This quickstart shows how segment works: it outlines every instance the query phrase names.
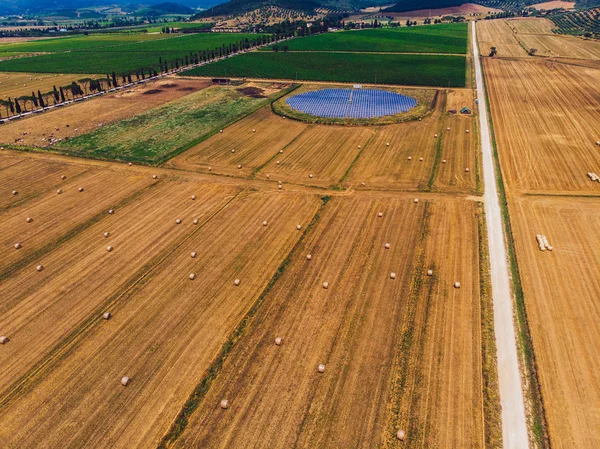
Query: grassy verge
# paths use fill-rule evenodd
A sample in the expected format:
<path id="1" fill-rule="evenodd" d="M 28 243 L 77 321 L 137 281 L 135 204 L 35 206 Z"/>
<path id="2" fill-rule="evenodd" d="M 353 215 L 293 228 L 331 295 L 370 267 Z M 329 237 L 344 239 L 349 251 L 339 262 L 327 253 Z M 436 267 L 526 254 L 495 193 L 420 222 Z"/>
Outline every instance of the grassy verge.
<path id="1" fill-rule="evenodd" d="M 437 90 L 432 89 L 404 88 L 397 88 L 389 87 L 384 90 L 391 91 L 414 98 L 417 102 L 417 106 L 404 113 L 370 119 L 334 118 L 328 118 L 315 116 L 298 111 L 290 107 L 286 102 L 287 96 L 279 99 L 271 104 L 273 112 L 279 115 L 308 123 L 338 125 L 355 126 L 384 125 L 415 120 L 424 117 L 433 111 Z M 322 89 L 325 86 L 311 85 L 304 85 L 295 92 L 300 93 Z M 347 85 L 331 85 L 326 88 L 351 88 Z"/>
<path id="2" fill-rule="evenodd" d="M 435 182 L 436 177 L 438 173 L 438 168 L 442 158 L 442 148 L 443 140 L 445 135 L 443 131 L 444 118 L 446 117 L 445 113 L 447 101 L 447 92 L 442 92 L 443 97 L 441 100 L 442 104 L 440 108 L 440 117 L 438 125 L 438 135 L 441 136 L 437 140 L 436 152 L 433 165 L 431 171 L 430 175 L 425 191 L 431 191 Z"/>
<path id="3" fill-rule="evenodd" d="M 505 188 L 497 148 L 489 99 L 485 77 L 483 76 L 486 106 L 488 113 L 496 177 L 496 181 L 503 220 L 505 238 L 507 245 L 507 253 L 512 284 L 512 292 L 515 299 L 515 307 L 517 339 L 518 347 L 522 361 L 521 369 L 526 382 L 526 396 L 529 407 L 527 407 L 529 411 L 528 426 L 535 444 L 540 448 L 550 448 L 550 444 L 547 429 L 543 399 L 540 387 L 532 339 L 529 326 L 525 301 L 516 254 L 515 244 L 512 231 Z"/>
<path id="4" fill-rule="evenodd" d="M 489 449 L 502 449 L 501 407 L 499 393 L 496 342 L 494 328 L 493 299 L 492 294 L 485 213 L 483 203 L 478 203 L 478 234 L 479 256 L 480 297 L 481 307 L 481 326 L 483 401 L 485 447 Z"/>
<path id="5" fill-rule="evenodd" d="M 181 435 L 187 426 L 189 418 L 198 407 L 209 390 L 213 382 L 217 377 L 230 353 L 244 335 L 248 326 L 263 304 L 268 294 L 283 274 L 301 245 L 306 236 L 319 220 L 321 213 L 331 197 L 324 196 L 320 207 L 290 252 L 280 265 L 265 288 L 258 297 L 245 316 L 229 336 L 221 348 L 220 352 L 212 362 L 207 371 L 183 406 L 171 427 L 158 446 L 159 449 L 165 449 L 172 446 Z"/>

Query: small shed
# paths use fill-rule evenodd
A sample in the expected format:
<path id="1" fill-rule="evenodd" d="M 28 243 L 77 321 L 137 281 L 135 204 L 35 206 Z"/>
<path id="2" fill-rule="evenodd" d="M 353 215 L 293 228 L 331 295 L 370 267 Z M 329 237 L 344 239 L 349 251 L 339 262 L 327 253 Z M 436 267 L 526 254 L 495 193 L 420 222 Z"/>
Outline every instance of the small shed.
<path id="1" fill-rule="evenodd" d="M 472 113 L 471 109 L 467 107 L 464 107 L 460 110 L 461 114 L 470 114 Z"/>

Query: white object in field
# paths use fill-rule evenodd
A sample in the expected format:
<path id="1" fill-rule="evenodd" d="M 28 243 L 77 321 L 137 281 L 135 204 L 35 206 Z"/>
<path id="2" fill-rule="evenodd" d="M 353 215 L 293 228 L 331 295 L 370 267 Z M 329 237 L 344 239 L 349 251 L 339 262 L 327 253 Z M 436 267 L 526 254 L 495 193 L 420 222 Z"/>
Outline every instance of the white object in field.
<path id="1" fill-rule="evenodd" d="M 33 218 L 29 217 L 26 219 L 27 223 L 31 223 L 33 222 Z"/>
<path id="2" fill-rule="evenodd" d="M 588 172 L 587 175 L 593 183 L 594 181 L 599 182 L 600 182 L 600 178 L 597 174 L 592 172 Z"/>
<path id="3" fill-rule="evenodd" d="M 66 175 L 62 175 L 61 178 L 62 180 L 66 180 L 67 179 Z"/>
<path id="4" fill-rule="evenodd" d="M 434 137 L 436 138 L 439 136 L 436 134 L 434 134 Z"/>
<path id="5" fill-rule="evenodd" d="M 280 163 L 279 159 L 278 161 L 277 159 L 276 164 L 279 165 Z"/>
<path id="6" fill-rule="evenodd" d="M 128 166 L 132 166 L 133 165 L 130 161 L 128 164 Z"/>
<path id="7" fill-rule="evenodd" d="M 412 159 L 412 157 L 410 156 L 408 156 L 408 160 L 411 161 Z"/>
<path id="8" fill-rule="evenodd" d="M 324 373 L 325 371 L 325 365 L 323 364 L 319 364 L 318 367 L 318 372 L 320 373 Z"/>
<path id="9" fill-rule="evenodd" d="M 279 150 L 279 154 L 283 154 L 283 150 Z"/>
<path id="10" fill-rule="evenodd" d="M 324 289 L 328 289 L 329 284 L 327 283 L 329 282 L 323 282 L 322 286 Z"/>
<path id="11" fill-rule="evenodd" d="M 270 179 L 270 174 L 266 174 L 266 178 L 269 179 Z"/>
<path id="12" fill-rule="evenodd" d="M 383 217 L 383 213 L 382 212 L 378 212 L 378 216 L 379 218 Z"/>
<path id="13" fill-rule="evenodd" d="M 301 230 L 302 226 L 301 228 L 301 225 L 298 224 L 296 227 L 297 230 Z"/>
<path id="14" fill-rule="evenodd" d="M 307 260 L 311 260 L 312 258 L 311 254 L 307 254 L 306 258 Z"/>
<path id="15" fill-rule="evenodd" d="M 465 172 L 469 173 L 468 172 L 471 170 L 469 168 L 465 168 Z"/>
<path id="16" fill-rule="evenodd" d="M 193 222 L 194 225 L 197 225 L 199 223 L 198 219 L 194 219 Z"/>
<path id="17" fill-rule="evenodd" d="M 43 271 L 44 267 L 44 266 L 40 264 L 41 265 L 37 265 L 36 270 L 39 272 Z"/>
<path id="18" fill-rule="evenodd" d="M 446 161 L 445 159 L 441 161 L 443 162 L 441 163 L 444 163 L 445 165 Z"/>
<path id="19" fill-rule="evenodd" d="M 191 252 L 191 258 L 195 258 L 197 254 L 196 252 Z"/>
<path id="20" fill-rule="evenodd" d="M 83 192 L 84 190 L 84 188 L 83 187 L 79 187 L 78 190 L 79 192 Z"/>
<path id="21" fill-rule="evenodd" d="M 361 149 L 361 145 L 358 145 L 358 149 Z"/>
<path id="22" fill-rule="evenodd" d="M 251 130 L 254 132 L 256 132 L 256 129 Z"/>
<path id="23" fill-rule="evenodd" d="M 462 287 L 461 286 L 460 282 L 455 282 L 454 285 L 454 287 L 458 289 L 458 288 Z"/>
<path id="24" fill-rule="evenodd" d="M 111 246 L 107 246 L 106 249 L 109 253 L 110 252 L 113 250 L 113 247 Z"/>
<path id="25" fill-rule="evenodd" d="M 63 193 L 62 189 L 58 189 L 57 192 L 57 194 L 62 194 Z"/>
<path id="26" fill-rule="evenodd" d="M 109 232 L 104 232 L 104 234 L 103 234 L 105 238 L 107 238 L 111 235 L 110 234 Z"/>
<path id="27" fill-rule="evenodd" d="M 404 430 L 398 430 L 397 434 L 396 435 L 397 439 L 402 441 L 404 440 L 406 435 Z"/>
<path id="28" fill-rule="evenodd" d="M 153 175 L 152 177 L 153 179 L 157 179 L 158 178 L 157 175 Z"/>
<path id="29" fill-rule="evenodd" d="M 228 409 L 229 407 L 229 401 L 226 399 L 222 399 L 220 403 L 220 408 L 223 409 Z"/>
<path id="30" fill-rule="evenodd" d="M 208 171 L 212 171 L 212 167 L 209 166 L 208 169 Z"/>
<path id="31" fill-rule="evenodd" d="M 390 279 L 395 279 L 396 277 L 396 273 L 392 272 L 390 274 Z"/>
<path id="32" fill-rule="evenodd" d="M 196 200 L 196 196 L 194 195 L 192 195 L 191 198 L 192 200 Z"/>
<path id="33" fill-rule="evenodd" d="M 598 146 L 600 146 L 600 141 L 596 141 L 595 144 Z"/>
<path id="34" fill-rule="evenodd" d="M 418 203 L 419 201 L 418 197 L 417 199 L 416 197 L 413 201 L 414 203 Z"/>
<path id="35" fill-rule="evenodd" d="M 6 336 L 0 336 L 0 344 L 4 344 L 3 345 L 9 342 L 11 340 Z"/>
<path id="36" fill-rule="evenodd" d="M 423 161 L 423 157 L 420 157 L 419 160 L 421 163 Z"/>
<path id="37" fill-rule="evenodd" d="M 240 163 L 238 166 L 238 169 L 241 169 L 242 167 L 242 166 Z"/>
<path id="38" fill-rule="evenodd" d="M 103 315 L 103 319 L 106 320 L 108 320 L 112 318 L 112 314 L 109 312 L 105 312 Z"/>
<path id="39" fill-rule="evenodd" d="M 450 129 L 451 128 L 447 127 L 447 131 L 450 131 Z"/>
<path id="40" fill-rule="evenodd" d="M 112 215 L 113 213 L 114 215 L 114 210 L 112 209 L 111 209 L 107 212 Z"/>
<path id="41" fill-rule="evenodd" d="M 386 146 L 390 146 L 390 143 L 388 142 L 387 141 Z"/>
<path id="42" fill-rule="evenodd" d="M 361 182 L 360 184 L 363 188 L 364 187 L 366 186 L 365 182 Z"/>
<path id="43" fill-rule="evenodd" d="M 433 270 L 429 269 L 427 272 L 427 276 L 432 276 L 433 274 Z"/>
<path id="44" fill-rule="evenodd" d="M 237 286 L 239 286 L 241 282 L 239 279 L 235 279 L 234 281 L 234 285 Z"/>
<path id="45" fill-rule="evenodd" d="M 125 376 L 121 378 L 121 383 L 123 386 L 127 386 L 130 383 L 131 379 L 129 377 Z"/>
<path id="46" fill-rule="evenodd" d="M 280 346 L 282 343 L 282 339 L 281 337 L 277 337 L 275 340 L 275 345 Z"/>
<path id="47" fill-rule="evenodd" d="M 15 243 L 14 248 L 17 249 L 21 249 L 22 247 L 21 243 Z"/>
<path id="48" fill-rule="evenodd" d="M 12 191 L 12 195 L 17 195 L 18 193 L 18 191 L 14 190 Z"/>
<path id="49" fill-rule="evenodd" d="M 178 218 L 175 220 L 176 224 L 181 224 L 182 220 Z"/>
<path id="50" fill-rule="evenodd" d="M 385 244 L 385 249 L 390 249 L 391 245 L 388 243 Z"/>
<path id="51" fill-rule="evenodd" d="M 269 225 L 268 224 L 268 222 L 267 221 L 263 221 L 262 225 L 265 226 Z"/>
<path id="52" fill-rule="evenodd" d="M 222 129 L 218 132 L 223 133 L 223 130 Z"/>
<path id="53" fill-rule="evenodd" d="M 283 186 L 280 184 L 278 185 L 278 189 L 282 189 Z"/>
<path id="54" fill-rule="evenodd" d="M 196 275 L 194 273 L 190 273 L 192 274 L 189 274 L 189 278 L 190 280 L 194 280 L 196 277 Z"/>
<path id="55" fill-rule="evenodd" d="M 308 178 L 313 178 L 313 175 L 311 174 L 307 175 L 310 177 Z"/>
<path id="56" fill-rule="evenodd" d="M 466 133 L 469 133 L 469 129 L 468 130 L 467 128 Z"/>

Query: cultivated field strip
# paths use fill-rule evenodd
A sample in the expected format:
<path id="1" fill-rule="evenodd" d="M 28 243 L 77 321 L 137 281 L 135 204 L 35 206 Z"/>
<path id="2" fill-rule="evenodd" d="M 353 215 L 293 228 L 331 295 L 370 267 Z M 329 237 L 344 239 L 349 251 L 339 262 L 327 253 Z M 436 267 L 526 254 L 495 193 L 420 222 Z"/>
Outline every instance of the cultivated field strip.
<path id="1" fill-rule="evenodd" d="M 23 377 L 32 374 L 28 371 L 44 358 L 50 350 L 77 329 L 92 314 L 99 316 L 104 312 L 99 308 L 147 271 L 153 261 L 198 229 L 191 220 L 198 219 L 200 223 L 224 205 L 235 192 L 236 188 L 177 182 L 161 182 L 161 184 L 147 191 L 129 205 L 116 209 L 114 215 L 108 215 L 56 249 L 29 263 L 0 285 L 0 334 L 11 336 L 11 342 L 0 354 L 3 375 L 0 381 L 0 396 L 5 397 L 10 391 L 6 389 Z M 38 264 L 44 265 L 43 272 L 35 271 Z M 184 221 L 179 226 L 175 222 L 177 216 Z M 108 244 L 114 248 L 110 253 L 106 249 Z M 195 201 L 190 200 L 193 193 L 198 197 Z M 103 232 L 110 232 L 109 238 L 104 237 Z"/>
<path id="2" fill-rule="evenodd" d="M 9 268 L 49 245 L 55 244 L 98 214 L 105 213 L 112 207 L 154 182 L 151 176 L 134 172 L 130 174 L 120 171 L 88 169 L 83 174 L 62 180 L 60 175 L 64 172 L 82 171 L 82 167 L 74 165 L 71 170 L 55 170 L 51 177 L 46 176 L 46 189 L 33 199 L 16 205 L 0 216 L 0 276 Z M 46 163 L 36 160 L 25 160 L 37 168 L 33 171 L 39 171 L 38 167 L 44 167 Z M 29 188 L 22 179 L 16 179 L 15 183 L 23 186 L 23 193 L 27 194 Z M 15 243 L 20 243 L 23 248 L 15 249 Z M 59 183 L 59 189 L 52 189 Z M 83 187 L 83 191 L 79 192 L 79 187 Z M 34 219 L 30 224 L 28 218 Z M 56 193 L 60 190 L 61 194 Z"/>
<path id="3" fill-rule="evenodd" d="M 213 173 L 241 176 L 250 176 L 253 171 L 267 162 L 285 148 L 301 133 L 309 126 L 295 120 L 287 120 L 271 112 L 270 105 L 261 109 L 211 137 L 168 162 L 168 166 L 189 170 L 206 171 L 210 168 Z"/>
<path id="4" fill-rule="evenodd" d="M 22 162 L 23 159 L 19 157 L 13 156 L 8 156 L 4 154 L 2 154 L 0 158 L 0 171 L 8 168 L 21 162 Z"/>
<path id="5" fill-rule="evenodd" d="M 205 88 L 211 84 L 206 80 L 193 80 L 168 77 L 155 82 L 144 84 L 127 90 L 82 102 L 62 108 L 54 109 L 49 113 L 40 114 L 21 120 L 17 120 L 4 125 L 0 134 L 0 143 L 13 143 L 18 139 L 23 139 L 22 144 L 30 146 L 45 147 L 49 146 L 51 136 L 57 139 L 67 139 L 96 130 L 99 126 L 103 126 L 138 114 L 142 111 L 156 107 Z M 22 134 L 27 131 L 27 135 Z"/>
<path id="6" fill-rule="evenodd" d="M 67 176 L 67 180 L 78 177 L 87 172 L 88 168 L 82 165 L 71 164 L 54 161 L 50 162 L 34 160 L 28 158 L 7 156 L 2 155 L 0 161 L 6 161 L 7 165 L 3 167 L 0 173 L 0 216 L 4 215 L 8 210 L 23 204 L 51 191 L 55 194 L 57 189 L 62 187 L 65 183 L 61 176 Z M 13 191 L 18 192 L 14 196 Z"/>
<path id="7" fill-rule="evenodd" d="M 98 322 L 62 359 L 56 360 L 42 378 L 4 407 L 3 414 L 7 417 L 0 431 L 0 439 L 10 447 L 37 447 L 42 439 L 47 446 L 75 447 L 154 447 L 162 437 L 229 334 L 252 305 L 301 235 L 294 223 L 308 224 L 320 206 L 319 197 L 275 192 L 269 194 L 244 192 L 174 250 L 139 283 L 116 300 L 114 317 L 109 321 Z M 124 374 L 133 379 L 126 389 L 119 383 Z M 192 272 L 198 275 L 193 281 L 187 277 Z M 197 258 L 190 258 L 191 251 L 197 251 Z M 236 287 L 233 282 L 237 277 L 242 283 Z M 119 253 L 119 246 L 115 245 L 113 256 Z M 263 219 L 268 221 L 268 226 L 262 226 Z"/>
<path id="8" fill-rule="evenodd" d="M 550 442 L 553 448 L 591 448 L 600 446 L 600 436 L 597 431 L 600 426 L 600 361 L 597 352 L 600 330 L 597 324 L 600 320 L 597 298 L 600 290 L 600 256 L 596 250 L 600 233 L 600 203 L 599 199 L 521 197 L 509 202 L 509 207 L 526 307 L 535 353 L 537 372 L 541 389 Z M 545 234 L 554 251 L 540 252 L 535 238 L 536 234 Z"/>
<path id="9" fill-rule="evenodd" d="M 483 422 L 481 312 L 480 299 L 477 203 L 467 201 L 445 201 L 429 204 L 427 221 L 427 237 L 421 249 L 422 264 L 413 274 L 411 291 L 408 297 L 409 304 L 398 340 L 396 373 L 393 400 L 388 413 L 387 447 L 397 447 L 394 429 L 405 429 L 409 438 L 404 447 L 445 447 L 449 448 L 468 447 L 485 447 Z M 426 275 L 428 269 L 433 270 L 433 278 Z M 453 288 L 454 282 L 460 282 L 460 289 Z"/>
<path id="10" fill-rule="evenodd" d="M 360 157 L 350 172 L 347 181 L 357 188 L 363 181 L 367 189 L 386 189 L 409 190 L 424 189 L 427 185 L 435 159 L 437 143 L 435 136 L 439 131 L 440 125 L 439 120 L 431 118 L 418 122 L 410 122 L 378 128 L 372 140 L 362 153 Z"/>
<path id="11" fill-rule="evenodd" d="M 478 159 L 479 149 L 477 142 L 477 132 L 475 120 L 470 116 L 448 115 L 445 119 L 443 125 L 441 149 L 437 167 L 437 171 L 433 185 L 433 190 L 457 192 L 475 193 L 477 188 Z"/>
<path id="12" fill-rule="evenodd" d="M 484 65 L 499 156 L 509 191 L 555 193 L 580 193 L 599 194 L 600 183 L 590 181 L 587 172 L 600 173 L 599 147 L 594 144 L 600 140 L 600 115 L 596 109 L 600 101 L 600 71 L 593 69 L 569 65 L 527 61 L 493 60 L 485 57 Z"/>
<path id="13" fill-rule="evenodd" d="M 491 47 L 497 47 L 497 57 L 527 57 L 527 52 L 519 43 L 512 28 L 503 20 L 485 20 L 477 22 L 477 33 L 479 46 L 482 56 L 486 56 L 489 54 Z"/>
<path id="14" fill-rule="evenodd" d="M 368 146 L 376 133 L 376 129 L 353 127 L 317 125 L 311 125 L 308 129 L 286 147 L 283 153 L 271 161 L 261 169 L 258 176 L 270 175 L 270 179 L 326 187 L 336 185 L 343 177 L 361 151 Z M 308 176 L 312 174 L 312 179 Z"/>
<path id="15" fill-rule="evenodd" d="M 247 329 L 247 335 L 232 352 L 177 443 L 177 447 L 260 447 L 260 441 L 269 441 L 270 447 L 398 447 L 395 434 L 399 428 L 407 429 L 407 440 L 402 446 L 421 447 L 423 441 L 436 443 L 437 447 L 483 447 L 478 288 L 477 224 L 474 219 L 475 203 L 414 203 L 407 198 L 364 197 L 358 198 L 334 198 L 328 204 L 319 221 L 294 254 L 290 266 L 266 298 L 260 313 Z M 401 346 L 412 327 L 423 334 L 424 342 Z M 392 412 L 398 401 L 411 410 L 412 424 Z M 408 374 L 411 389 L 397 389 L 397 377 Z M 413 361 L 415 371 L 400 373 L 401 365 Z M 453 290 L 452 282 L 463 279 L 465 290 Z M 226 412 L 217 406 L 224 397 L 231 402 Z M 425 267 L 434 269 L 434 277 L 426 277 Z M 316 372 L 320 362 L 326 366 L 323 375 Z M 273 345 L 276 337 L 284 339 L 281 346 Z M 414 280 L 419 279 L 420 286 L 415 291 Z M 390 279 L 390 272 L 396 272 L 396 279 Z"/>
<path id="16" fill-rule="evenodd" d="M 526 35 L 519 34 L 518 37 L 526 48 L 533 48 L 537 49 L 536 55 L 538 56 L 571 58 L 580 59 L 600 60 L 600 42 L 593 40 L 586 40 L 572 36 L 546 35 Z"/>

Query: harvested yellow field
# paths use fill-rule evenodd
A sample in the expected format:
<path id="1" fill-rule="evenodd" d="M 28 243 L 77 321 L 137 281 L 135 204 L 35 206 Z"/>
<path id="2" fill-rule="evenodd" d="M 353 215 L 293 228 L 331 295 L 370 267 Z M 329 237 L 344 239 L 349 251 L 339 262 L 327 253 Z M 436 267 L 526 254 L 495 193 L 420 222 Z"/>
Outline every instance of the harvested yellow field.
<path id="1" fill-rule="evenodd" d="M 548 11 L 561 8 L 561 9 L 570 10 L 575 9 L 576 2 L 557 0 L 552 0 L 554 1 L 549 1 L 536 4 L 529 6 L 538 10 L 544 10 Z"/>
<path id="2" fill-rule="evenodd" d="M 29 96 L 33 92 L 37 95 L 38 90 L 43 94 L 52 91 L 54 86 L 58 89 L 80 79 L 87 78 L 98 78 L 107 76 L 105 75 L 93 75 L 73 74 L 61 75 L 32 73 L 4 72 L 0 72 L 0 99 L 5 100 L 9 97 L 13 99 L 22 96 Z M 2 111 L 2 115 L 6 116 L 5 111 Z"/>
<path id="3" fill-rule="evenodd" d="M 520 19 L 512 19 L 506 21 L 509 26 L 519 34 L 545 34 L 552 35 L 553 31 L 556 27 L 552 21 L 548 19 L 544 18 L 524 18 Z"/>
<path id="4" fill-rule="evenodd" d="M 585 59 L 600 60 L 600 42 L 593 40 L 585 40 L 574 36 L 558 35 L 537 35 L 519 34 L 519 38 L 526 49 L 535 48 L 537 51 L 535 55 L 549 57 L 561 57 L 575 59 Z"/>
<path id="5" fill-rule="evenodd" d="M 368 147 L 377 133 L 374 128 L 318 125 L 311 125 L 288 145 L 285 149 L 262 168 L 257 176 L 265 178 L 268 174 L 271 181 L 277 181 L 307 184 L 326 187 L 335 185 L 341 181 L 353 162 L 359 155 L 363 149 Z"/>
<path id="6" fill-rule="evenodd" d="M 140 85 L 128 90 L 106 95 L 31 117 L 24 120 L 19 120 L 3 125 L 0 135 L 0 143 L 19 143 L 41 147 L 46 147 L 50 145 L 50 138 L 59 139 L 65 139 L 84 134 L 104 125 L 137 115 L 142 111 L 152 108 L 208 87 L 211 83 L 206 80 L 193 80 L 168 77 L 157 81 Z"/>
<path id="7" fill-rule="evenodd" d="M 487 56 L 490 52 L 491 47 L 497 47 L 497 57 L 527 57 L 527 52 L 519 43 L 512 28 L 503 20 L 485 20 L 477 22 L 477 32 L 479 48 L 482 56 Z"/>
<path id="8" fill-rule="evenodd" d="M 299 136 L 309 126 L 295 120 L 287 120 L 272 112 L 270 106 L 266 106 L 215 135 L 203 142 L 191 148 L 168 162 L 166 166 L 190 170 L 201 171 L 221 174 L 249 176 L 258 168 L 273 158 Z"/>
<path id="9" fill-rule="evenodd" d="M 600 183 L 590 181 L 587 172 L 600 173 L 599 147 L 594 144 L 600 140 L 600 115 L 596 109 L 600 101 L 600 70 L 563 64 L 528 60 L 513 61 L 484 58 L 484 65 L 499 156 L 507 186 L 510 191 L 555 193 L 564 192 L 574 192 L 596 194 L 600 191 Z"/>
<path id="10" fill-rule="evenodd" d="M 410 198 L 366 197 L 332 199 L 313 230 L 294 252 L 290 266 L 265 299 L 260 314 L 249 324 L 245 338 L 233 349 L 207 394 L 199 399 L 198 406 L 175 447 L 240 447 L 251 441 L 269 441 L 269 447 L 396 447 L 396 431 L 405 428 L 408 447 L 483 447 L 481 355 L 477 231 L 475 203 L 463 201 L 423 201 L 415 205 Z M 229 410 L 218 408 L 222 399 L 229 400 Z M 460 278 L 462 289 L 454 289 L 451 284 Z M 318 365 L 324 364 L 324 373 L 318 373 Z M 278 337 L 282 339 L 280 347 L 273 343 Z M 427 269 L 433 269 L 433 276 L 426 276 Z"/>
<path id="11" fill-rule="evenodd" d="M 600 261 L 596 249 L 600 242 L 600 201 L 596 198 L 575 198 L 519 197 L 509 202 L 509 207 L 528 319 L 536 358 L 537 372 L 541 389 L 551 446 L 555 448 L 592 448 L 600 446 L 600 436 L 597 431 L 600 425 L 600 360 L 597 356 L 597 344 L 600 339 L 600 330 L 597 325 L 600 315 L 597 305 L 597 293 L 600 288 Z M 554 251 L 539 251 L 535 235 L 545 235 Z"/>

